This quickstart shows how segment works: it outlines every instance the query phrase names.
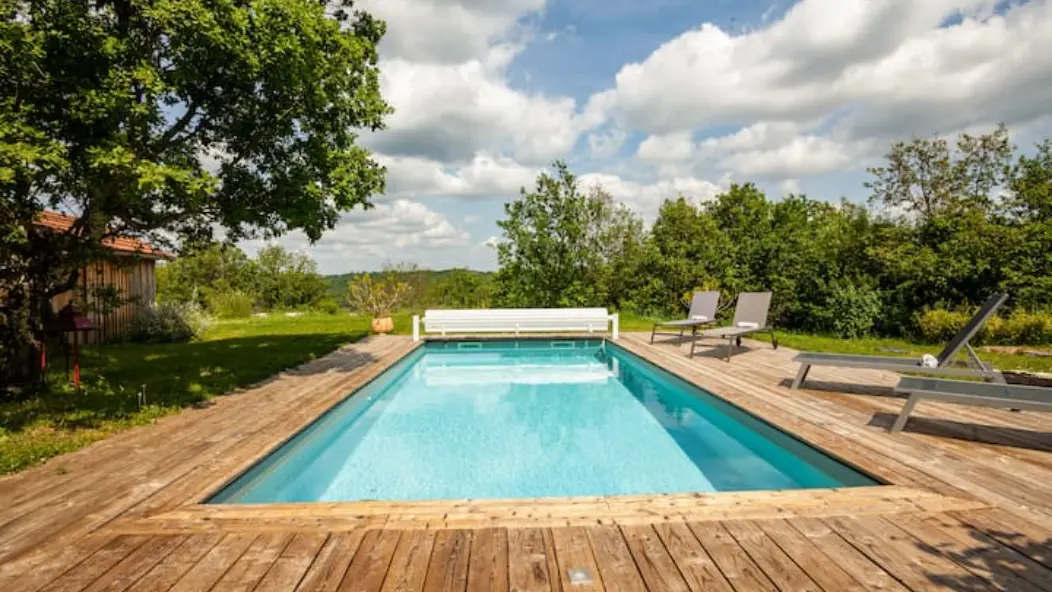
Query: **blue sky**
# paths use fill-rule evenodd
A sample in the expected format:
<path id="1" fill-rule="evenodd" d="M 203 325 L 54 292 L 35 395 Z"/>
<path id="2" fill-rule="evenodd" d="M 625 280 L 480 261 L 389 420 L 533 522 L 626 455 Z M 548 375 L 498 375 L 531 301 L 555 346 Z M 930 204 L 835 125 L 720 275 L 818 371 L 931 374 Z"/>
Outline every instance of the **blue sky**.
<path id="1" fill-rule="evenodd" d="M 776 2 L 749 0 L 362 0 L 356 5 L 388 21 L 388 34 L 380 47 L 384 96 L 396 109 L 386 130 L 361 139 L 388 168 L 388 189 L 368 212 L 352 211 L 315 246 L 296 233 L 279 240 L 284 245 L 311 253 L 325 274 L 379 268 L 389 262 L 410 262 L 434 269 L 460 266 L 492 270 L 496 263 L 492 247 L 503 206 L 555 159 L 566 159 L 585 186 L 598 184 L 650 222 L 663 199 L 682 194 L 701 204 L 734 182 L 756 181 L 774 200 L 791 192 L 826 200 L 865 200 L 865 173 L 897 138 L 987 131 L 1003 120 L 1021 147 L 1052 133 L 1052 51 L 1052 0 L 807 0 Z"/>

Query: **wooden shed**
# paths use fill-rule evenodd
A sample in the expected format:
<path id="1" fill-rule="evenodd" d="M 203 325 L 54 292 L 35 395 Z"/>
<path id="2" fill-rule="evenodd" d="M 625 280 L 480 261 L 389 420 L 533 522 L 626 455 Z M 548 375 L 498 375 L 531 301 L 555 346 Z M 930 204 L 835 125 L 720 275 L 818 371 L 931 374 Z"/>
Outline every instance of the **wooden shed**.
<path id="1" fill-rule="evenodd" d="M 114 253 L 115 257 L 90 264 L 81 270 L 77 286 L 72 290 L 56 296 L 52 301 L 53 308 L 57 311 L 74 299 L 84 306 L 84 311 L 93 321 L 98 329 L 85 335 L 84 340 L 89 343 L 103 342 L 116 340 L 130 329 L 135 316 L 141 308 L 153 304 L 156 296 L 155 266 L 158 259 L 172 259 L 170 255 L 138 239 L 127 237 L 118 237 L 107 241 L 103 244 Z M 96 286 L 113 286 L 120 299 L 120 306 L 106 313 L 95 309 Z M 39 225 L 60 232 L 68 231 L 76 219 L 71 216 L 55 212 L 45 212 L 38 221 Z"/>

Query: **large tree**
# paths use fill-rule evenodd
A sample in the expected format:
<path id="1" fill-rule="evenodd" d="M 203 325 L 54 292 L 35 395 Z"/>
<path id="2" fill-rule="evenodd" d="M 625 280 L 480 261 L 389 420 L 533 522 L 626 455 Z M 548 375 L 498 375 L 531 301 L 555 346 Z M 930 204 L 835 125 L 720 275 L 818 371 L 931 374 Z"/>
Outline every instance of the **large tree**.
<path id="1" fill-rule="evenodd" d="M 555 162 L 553 174 L 541 173 L 532 192 L 523 188 L 519 199 L 505 205 L 506 219 L 497 222 L 504 235 L 497 248 L 500 267 L 496 277 L 497 299 L 506 306 L 554 307 L 599 306 L 619 300 L 629 291 L 624 282 L 635 276 L 634 266 L 642 250 L 643 233 L 641 221 L 624 206 L 617 203 L 599 186 L 582 191 L 577 179 L 563 162 Z"/>
<path id="2" fill-rule="evenodd" d="M 3 340 L 9 350 L 37 326 L 44 301 L 75 284 L 78 267 L 99 255 L 104 240 L 115 235 L 137 235 L 164 244 L 206 242 L 218 227 L 231 239 L 257 235 L 272 236 L 298 228 L 314 241 L 335 224 L 341 211 L 363 204 L 384 188 L 384 170 L 357 141 L 359 129 L 380 130 L 389 110 L 379 91 L 376 48 L 385 24 L 343 2 L 320 0 L 0 0 L 0 192 L 3 198 L 0 207 L 0 293 L 4 293 Z M 41 234 L 33 223 L 43 208 L 58 208 L 80 216 L 73 228 L 63 235 Z"/>

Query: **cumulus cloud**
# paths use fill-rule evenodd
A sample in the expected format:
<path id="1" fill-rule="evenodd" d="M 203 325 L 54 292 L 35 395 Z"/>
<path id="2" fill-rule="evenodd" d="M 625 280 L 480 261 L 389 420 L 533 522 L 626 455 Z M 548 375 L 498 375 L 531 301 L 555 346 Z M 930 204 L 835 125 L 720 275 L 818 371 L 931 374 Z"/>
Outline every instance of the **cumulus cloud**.
<path id="1" fill-rule="evenodd" d="M 387 56 L 419 62 L 457 63 L 480 57 L 487 53 L 491 45 L 523 34 L 517 25 L 524 15 L 539 11 L 545 6 L 545 0 L 502 0 L 498 2 L 487 0 L 358 0 L 355 6 L 388 22 L 388 32 L 381 44 L 381 51 Z"/>
<path id="2" fill-rule="evenodd" d="M 590 149 L 592 155 L 599 158 L 608 158 L 616 155 L 627 140 L 628 134 L 622 130 L 616 128 L 604 133 L 593 133 L 588 136 L 588 141 Z"/>
<path id="3" fill-rule="evenodd" d="M 345 214 L 335 228 L 312 246 L 304 234 L 297 231 L 273 241 L 291 250 L 308 251 L 318 263 L 321 273 L 340 273 L 354 269 L 376 269 L 386 260 L 404 260 L 441 267 L 442 257 L 469 245 L 469 235 L 456 227 L 443 215 L 417 202 L 401 199 L 386 203 L 380 203 L 370 210 L 357 209 Z M 243 241 L 241 246 L 251 255 L 268 242 L 257 240 Z"/>
<path id="4" fill-rule="evenodd" d="M 659 207 L 664 200 L 681 195 L 696 203 L 701 203 L 710 200 L 723 190 L 720 186 L 712 182 L 692 177 L 678 177 L 658 180 L 653 182 L 642 182 L 627 180 L 618 175 L 607 173 L 587 173 L 577 177 L 582 188 L 600 186 L 616 200 L 625 204 L 648 221 L 652 221 L 656 216 Z"/>
<path id="5" fill-rule="evenodd" d="M 758 120 L 807 121 L 847 112 L 841 127 L 853 137 L 942 131 L 974 120 L 1024 122 L 1045 113 L 1052 91 L 1052 62 L 1038 56 L 1052 55 L 1052 5 L 1044 0 L 1011 6 L 1002 14 L 991 13 L 994 2 L 973 0 L 801 0 L 778 22 L 737 36 L 709 23 L 668 41 L 641 62 L 625 65 L 617 74 L 614 88 L 599 95 L 606 113 L 627 126 L 660 134 L 715 125 L 747 125 Z M 956 18 L 956 25 L 942 26 Z"/>
<path id="6" fill-rule="evenodd" d="M 540 169 L 524 166 L 509 158 L 494 157 L 481 153 L 476 155 L 465 165 L 451 166 L 435 160 L 416 157 L 393 157 L 379 154 L 377 160 L 388 168 L 388 179 L 387 198 L 415 198 L 425 196 L 442 196 L 472 198 L 515 195 L 521 187 L 531 185 Z"/>

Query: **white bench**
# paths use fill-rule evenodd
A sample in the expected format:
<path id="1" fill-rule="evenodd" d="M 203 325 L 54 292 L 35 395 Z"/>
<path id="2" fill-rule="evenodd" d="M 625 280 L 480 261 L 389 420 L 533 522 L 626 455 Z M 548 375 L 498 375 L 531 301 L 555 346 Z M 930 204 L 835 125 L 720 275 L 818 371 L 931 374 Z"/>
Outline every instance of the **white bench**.
<path id="1" fill-rule="evenodd" d="M 610 325 L 612 338 L 617 339 L 619 335 L 618 315 L 609 313 L 605 308 L 550 309 L 478 309 L 456 310 L 427 310 L 423 317 L 413 315 L 413 341 L 420 341 L 422 320 L 424 333 L 500 333 L 556 332 L 606 332 Z"/>

